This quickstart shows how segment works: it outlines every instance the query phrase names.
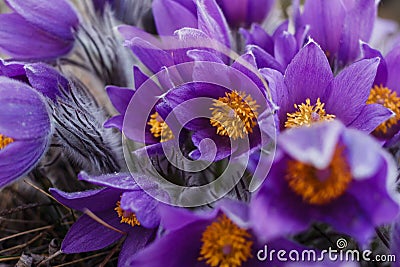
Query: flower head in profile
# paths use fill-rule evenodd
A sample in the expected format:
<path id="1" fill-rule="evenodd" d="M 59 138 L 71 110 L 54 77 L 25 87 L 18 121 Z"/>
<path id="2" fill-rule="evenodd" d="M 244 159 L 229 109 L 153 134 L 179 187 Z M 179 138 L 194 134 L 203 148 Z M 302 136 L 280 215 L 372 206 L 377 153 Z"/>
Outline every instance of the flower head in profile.
<path id="1" fill-rule="evenodd" d="M 360 131 L 353 129 L 346 128 L 338 121 L 315 124 L 310 127 L 301 127 L 288 130 L 281 134 L 278 143 L 279 149 L 271 170 L 259 191 L 252 200 L 251 207 L 251 212 L 257 233 L 262 237 L 266 239 L 286 233 L 294 234 L 304 230 L 312 223 L 317 222 L 328 223 L 337 231 L 349 234 L 364 246 L 372 238 L 375 232 L 375 227 L 392 221 L 399 212 L 396 176 L 396 168 L 390 155 L 371 137 Z M 277 226 L 268 228 L 266 221 Z M 282 224 L 286 227 L 277 227 Z"/>
<path id="2" fill-rule="evenodd" d="M 94 177 L 81 173 L 79 176 L 80 179 L 105 187 L 100 189 L 80 192 L 67 193 L 54 188 L 50 190 L 52 194 L 59 202 L 68 207 L 85 212 L 72 226 L 65 237 L 62 244 L 61 249 L 64 253 L 77 253 L 98 250 L 106 247 L 114 243 L 120 239 L 126 237 L 119 256 L 118 266 L 126 266 L 127 259 L 144 247 L 154 239 L 160 220 L 157 210 L 157 201 L 152 198 L 136 184 L 135 180 L 128 174 L 119 173 L 115 174 L 110 174 Z"/>
<path id="3" fill-rule="evenodd" d="M 50 142 L 52 132 L 52 128 L 47 105 L 44 97 L 32 88 L 21 82 L 5 77 L 0 77 L 0 162 L 1 166 L 0 181 L 0 187 L 2 187 L 27 173 L 36 165 L 47 150 Z"/>
<path id="4" fill-rule="evenodd" d="M 76 29 L 79 23 L 79 19 L 77 13 L 68 1 L 64 0 L 47 1 L 43 0 L 7 0 L 6 3 L 14 12 L 0 15 L 0 23 L 2 26 L 0 30 L 0 48 L 4 53 L 17 59 L 32 60 L 48 60 L 56 58 L 66 54 L 71 51 L 74 45 L 74 29 Z"/>
<path id="5" fill-rule="evenodd" d="M 396 142 L 398 139 L 398 133 L 400 129 L 400 80 L 398 75 L 400 60 L 400 46 L 395 46 L 384 58 L 378 50 L 373 49 L 366 44 L 362 44 L 364 58 L 378 57 L 381 59 L 373 85 L 371 88 L 369 98 L 368 96 L 367 104 L 379 104 L 389 109 L 393 112 L 393 116 L 380 124 L 374 131 L 374 135 L 381 139 L 391 139 L 390 143 Z M 391 137 L 396 136 L 395 139 Z"/>
<path id="6" fill-rule="evenodd" d="M 323 51 L 312 39 L 308 44 L 299 51 L 288 66 L 284 74 L 272 69 L 262 69 L 261 71 L 269 82 L 273 99 L 279 107 L 278 114 L 280 130 L 301 126 L 308 126 L 316 122 L 324 121 L 339 120 L 347 126 L 359 129 L 370 133 L 380 124 L 392 116 L 392 112 L 384 106 L 377 104 L 366 104 L 379 63 L 378 58 L 360 60 L 348 66 L 335 76 Z"/>

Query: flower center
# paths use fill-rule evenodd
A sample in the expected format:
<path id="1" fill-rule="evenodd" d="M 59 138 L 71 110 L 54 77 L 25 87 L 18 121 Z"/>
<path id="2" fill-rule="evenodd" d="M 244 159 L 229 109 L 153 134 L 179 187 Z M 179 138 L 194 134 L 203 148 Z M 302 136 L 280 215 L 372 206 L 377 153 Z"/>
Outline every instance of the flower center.
<path id="1" fill-rule="evenodd" d="M 375 85 L 371 90 L 370 94 L 366 103 L 369 104 L 376 104 L 374 103 L 380 104 L 394 112 L 396 115 L 381 124 L 374 130 L 383 134 L 387 133 L 388 129 L 397 123 L 400 119 L 400 97 L 398 97 L 396 92 L 393 91 L 386 87 L 380 86 Z"/>
<path id="2" fill-rule="evenodd" d="M 231 93 L 226 92 L 225 97 L 221 97 L 217 100 L 214 100 L 213 107 L 209 108 L 212 112 L 212 116 L 210 119 L 210 124 L 217 128 L 217 134 L 224 136 L 228 136 L 235 140 L 239 138 L 242 138 L 248 134 L 253 132 L 253 128 L 257 125 L 256 119 L 258 115 L 257 110 L 259 107 L 256 102 L 250 95 L 247 95 L 243 92 L 232 91 Z"/>
<path id="3" fill-rule="evenodd" d="M 251 249 L 253 242 L 250 240 L 252 235 L 244 229 L 240 228 L 229 219 L 226 215 L 221 215 L 217 220 L 207 227 L 202 236 L 202 248 L 201 246 L 199 261 L 205 260 L 207 265 L 214 267 L 239 267 L 250 258 L 252 257 L 251 253 Z"/>
<path id="4" fill-rule="evenodd" d="M 15 142 L 13 141 L 15 140 L 11 138 L 4 135 L 0 134 L 0 150 L 5 148 L 5 147 L 11 143 Z"/>
<path id="5" fill-rule="evenodd" d="M 136 216 L 133 212 L 123 210 L 120 206 L 120 202 L 119 200 L 116 204 L 116 208 L 114 209 L 117 213 L 119 218 L 120 216 L 121 218 L 120 224 L 121 223 L 126 223 L 132 226 L 133 227 L 137 225 L 138 226 L 140 226 L 140 222 L 138 220 Z"/>
<path id="6" fill-rule="evenodd" d="M 315 105 L 311 105 L 309 97 L 307 98 L 306 103 L 299 104 L 301 105 L 294 104 L 294 106 L 298 111 L 291 113 L 287 113 L 287 120 L 285 123 L 285 128 L 290 128 L 304 125 L 309 126 L 315 122 L 324 121 L 328 121 L 332 120 L 336 117 L 335 115 L 327 114 L 324 108 L 325 104 L 320 102 L 320 98 L 318 98 Z"/>
<path id="7" fill-rule="evenodd" d="M 285 178 L 288 182 L 290 188 L 298 195 L 302 197 L 305 202 L 315 205 L 322 205 L 327 204 L 344 194 L 348 187 L 352 179 L 349 167 L 343 156 L 343 148 L 336 148 L 331 163 L 326 169 L 320 170 L 311 165 L 294 160 L 290 160 L 288 163 L 288 169 Z"/>
<path id="8" fill-rule="evenodd" d="M 155 112 L 150 116 L 150 120 L 147 124 L 151 126 L 150 131 L 153 135 L 153 136 L 157 138 L 161 137 L 161 142 L 164 142 L 170 140 L 174 138 L 172 131 L 157 112 Z"/>

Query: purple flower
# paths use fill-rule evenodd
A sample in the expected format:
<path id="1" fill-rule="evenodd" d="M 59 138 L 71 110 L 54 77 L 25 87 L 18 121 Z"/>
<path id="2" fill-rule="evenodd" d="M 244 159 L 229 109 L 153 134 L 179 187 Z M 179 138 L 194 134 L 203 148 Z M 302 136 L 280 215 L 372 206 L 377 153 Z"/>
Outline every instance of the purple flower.
<path id="1" fill-rule="evenodd" d="M 51 124 L 45 99 L 37 92 L 34 89 L 23 83 L 6 77 L 0 77 L 0 163 L 1 167 L 0 180 L 0 188 L 25 174 L 35 166 L 46 151 L 49 144 L 52 131 Z"/>
<path id="2" fill-rule="evenodd" d="M 127 259 L 144 247 L 155 238 L 156 231 L 160 220 L 157 209 L 157 202 L 143 191 L 136 183 L 130 174 L 109 174 L 97 177 L 91 177 L 82 172 L 78 178 L 105 187 L 101 189 L 70 193 L 63 192 L 54 188 L 50 190 L 52 194 L 60 203 L 74 209 L 87 212 L 77 220 L 68 232 L 62 244 L 61 249 L 64 253 L 77 253 L 98 250 L 106 247 L 114 243 L 118 240 L 126 236 L 119 257 L 118 266 L 126 266 Z M 95 220 L 92 216 L 88 216 L 88 212 L 92 213 L 105 223 L 102 224 Z"/>
<path id="3" fill-rule="evenodd" d="M 222 201 L 221 205 L 211 212 L 201 212 L 195 213 L 184 209 L 167 206 L 160 208 L 162 219 L 161 223 L 166 232 L 163 236 L 147 247 L 135 255 L 131 257 L 128 263 L 132 266 L 141 266 L 156 267 L 163 266 L 167 267 L 184 266 L 229 266 L 233 267 L 258 266 L 266 266 L 267 262 L 259 261 L 256 255 L 259 250 L 264 248 L 265 243 L 260 243 L 250 224 L 248 213 L 248 208 L 246 204 L 232 201 Z M 284 249 L 288 250 L 293 249 L 300 251 L 301 247 L 293 243 L 282 238 L 277 238 L 268 242 L 268 249 Z M 274 266 L 280 262 L 273 262 Z"/>
<path id="4" fill-rule="evenodd" d="M 187 53 L 195 59 L 193 71 L 193 81 L 178 86 L 169 90 L 162 99 L 161 103 L 156 106 L 162 118 L 173 116 L 186 129 L 192 132 L 192 140 L 197 149 L 192 152 L 190 156 L 195 159 L 202 157 L 208 161 L 217 161 L 233 154 L 235 157 L 261 146 L 264 139 L 264 134 L 260 129 L 260 122 L 272 123 L 265 121 L 270 113 L 270 106 L 267 99 L 265 89 L 260 79 L 250 70 L 256 70 L 254 58 L 251 54 L 246 54 L 236 60 L 231 66 L 227 66 L 212 54 L 199 50 L 192 50 Z M 170 127 L 173 132 L 175 127 Z"/>
<path id="5" fill-rule="evenodd" d="M 400 81 L 398 73 L 400 70 L 399 63 L 400 65 L 400 46 L 394 47 L 384 58 L 379 51 L 373 49 L 366 44 L 362 45 L 365 58 L 380 57 L 381 60 L 377 72 L 374 83 L 371 89 L 369 97 L 367 101 L 368 104 L 379 104 L 389 109 L 394 113 L 392 117 L 382 123 L 375 129 L 374 133 L 378 138 L 389 139 L 399 132 L 400 128 Z M 399 138 L 397 136 L 390 141 L 395 142 Z"/>
<path id="6" fill-rule="evenodd" d="M 70 4 L 64 0 L 47 1 L 43 0 L 6 0 L 6 2 L 13 11 L 13 13 L 5 14 L 0 14 L 0 23 L 2 26 L 0 30 L 0 49 L 6 54 L 14 57 L 18 59 L 41 60 L 53 59 L 66 54 L 73 48 L 75 38 L 73 30 L 78 26 L 79 20 L 76 12 Z"/>
<path id="7" fill-rule="evenodd" d="M 335 121 L 316 124 L 310 127 L 300 127 L 286 131 L 280 135 L 275 161 L 267 178 L 261 188 L 253 198 L 251 204 L 251 214 L 257 234 L 266 240 L 282 234 L 294 234 L 304 230 L 313 222 L 322 222 L 330 224 L 335 230 L 351 235 L 365 246 L 375 232 L 375 227 L 393 220 L 399 211 L 398 200 L 398 194 L 396 190 L 396 166 L 390 155 L 382 149 L 378 143 L 371 137 L 354 129 L 345 128 L 341 123 Z"/>
<path id="8" fill-rule="evenodd" d="M 129 136 L 129 138 L 135 141 L 145 143 L 149 145 L 158 143 L 161 141 L 167 141 L 173 138 L 173 135 L 169 127 L 158 113 L 155 107 L 152 107 L 149 114 L 143 114 L 158 102 L 153 103 L 156 98 L 160 96 L 163 92 L 160 87 L 146 75 L 136 66 L 134 68 L 134 84 L 135 89 L 112 86 L 108 86 L 106 89 L 109 97 L 113 105 L 120 114 L 112 117 L 103 124 L 105 128 L 115 127 Z M 128 115 L 127 124 L 123 130 L 124 121 L 128 107 L 132 99 L 135 95 L 139 98 L 141 98 L 141 101 L 137 101 L 134 107 L 135 112 Z M 137 126 L 143 124 L 140 121 L 144 118 L 146 119 L 145 128 Z M 136 91 L 144 84 L 145 88 L 141 92 L 136 95 Z"/>
<path id="9" fill-rule="evenodd" d="M 218 4 L 221 8 L 229 24 L 230 25 L 235 28 L 243 27 L 248 28 L 253 23 L 261 23 L 267 16 L 271 10 L 275 3 L 275 0 L 216 0 Z"/>
<path id="10" fill-rule="evenodd" d="M 379 62 L 377 58 L 361 60 L 350 65 L 334 77 L 328 61 L 323 51 L 316 43 L 310 41 L 293 59 L 286 69 L 284 75 L 277 71 L 270 69 L 260 70 L 269 82 L 273 100 L 279 107 L 278 116 L 280 130 L 303 125 L 309 125 L 318 121 L 339 119 L 347 126 L 370 132 L 392 115 L 391 111 L 379 104 L 366 104 Z"/>
<path id="11" fill-rule="evenodd" d="M 377 12 L 377 1 L 373 0 L 337 1 L 311 0 L 307 0 L 304 5 L 304 10 L 302 14 L 295 19 L 296 23 L 296 30 L 309 24 L 309 35 L 321 46 L 335 70 L 339 70 L 359 57 L 361 52 L 359 41 L 368 41 L 371 36 Z"/>

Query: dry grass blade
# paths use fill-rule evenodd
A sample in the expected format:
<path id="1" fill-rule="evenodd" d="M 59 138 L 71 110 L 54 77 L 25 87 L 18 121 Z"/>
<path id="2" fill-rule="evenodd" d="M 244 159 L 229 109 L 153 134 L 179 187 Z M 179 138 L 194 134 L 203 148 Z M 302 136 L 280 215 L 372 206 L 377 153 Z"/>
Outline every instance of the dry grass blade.
<path id="1" fill-rule="evenodd" d="M 105 222 L 100 218 L 88 209 L 86 209 L 85 208 L 84 213 L 90 217 L 94 220 L 106 227 L 121 234 L 125 235 L 126 233 L 112 226 Z"/>
<path id="2" fill-rule="evenodd" d="M 10 239 L 24 235 L 35 232 L 45 230 L 50 229 L 54 227 L 53 225 L 49 225 L 49 226 L 40 227 L 35 229 L 33 229 L 26 231 L 22 232 L 9 236 L 0 239 L 0 242 L 3 242 Z"/>
<path id="3" fill-rule="evenodd" d="M 109 253 L 110 252 L 101 252 L 103 253 L 99 253 L 94 255 L 89 256 L 76 260 L 69 262 L 54 266 L 52 267 L 61 267 L 71 265 L 77 263 L 82 262 L 86 260 L 98 257 Z"/>
<path id="4" fill-rule="evenodd" d="M 13 247 L 8 248 L 0 251 L 0 254 L 3 254 L 7 252 L 19 249 L 22 249 L 28 246 L 33 243 L 44 235 L 44 233 L 41 233 L 39 234 L 27 242 L 23 244 L 17 245 Z"/>

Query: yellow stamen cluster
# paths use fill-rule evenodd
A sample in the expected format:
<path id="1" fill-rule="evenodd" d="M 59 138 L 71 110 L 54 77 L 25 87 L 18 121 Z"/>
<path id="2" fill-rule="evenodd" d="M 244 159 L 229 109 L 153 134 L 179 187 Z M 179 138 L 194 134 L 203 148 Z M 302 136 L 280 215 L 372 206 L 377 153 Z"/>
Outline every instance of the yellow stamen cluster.
<path id="1" fill-rule="evenodd" d="M 244 229 L 240 228 L 229 219 L 226 215 L 221 215 L 217 220 L 207 227 L 202 236 L 202 248 L 201 246 L 199 261 L 205 261 L 208 266 L 215 267 L 239 267 L 250 258 L 252 257 L 251 253 L 251 249 L 253 242 L 250 240 L 252 235 Z"/>
<path id="2" fill-rule="evenodd" d="M 229 93 L 225 92 L 225 97 L 221 97 L 217 100 L 214 100 L 213 107 L 209 108 L 212 112 L 212 116 L 210 120 L 211 125 L 217 128 L 217 134 L 224 136 L 228 136 L 234 140 L 245 137 L 248 134 L 253 132 L 253 129 L 257 124 L 256 120 L 258 115 L 257 110 L 259 107 L 256 102 L 250 95 L 247 95 L 243 92 L 233 91 Z"/>
<path id="3" fill-rule="evenodd" d="M 369 97 L 366 103 L 369 104 L 380 104 L 389 109 L 393 111 L 396 115 L 379 125 L 375 130 L 376 131 L 384 134 L 387 133 L 388 129 L 397 124 L 400 119 L 400 97 L 398 97 L 396 92 L 393 91 L 386 87 L 376 85 L 371 89 Z"/>
<path id="4" fill-rule="evenodd" d="M 298 111 L 291 113 L 287 113 L 287 120 L 285 123 L 285 127 L 288 128 L 296 127 L 306 125 L 304 126 L 309 126 L 313 123 L 321 121 L 328 121 L 332 120 L 336 117 L 335 115 L 327 114 L 324 108 L 325 103 L 321 103 L 320 98 L 318 98 L 315 105 L 311 105 L 309 97 L 307 98 L 306 103 L 299 104 L 301 105 L 294 104 L 294 106 Z"/>
<path id="5" fill-rule="evenodd" d="M 305 202 L 315 205 L 323 205 L 331 202 L 345 193 L 352 179 L 351 173 L 347 162 L 343 156 L 343 148 L 336 148 L 331 162 L 327 168 L 323 170 L 316 169 L 314 166 L 294 160 L 289 160 L 287 168 L 287 173 L 285 176 L 290 188 L 298 195 L 302 197 Z"/>
<path id="6" fill-rule="evenodd" d="M 117 213 L 118 215 L 121 219 L 120 223 L 126 223 L 132 226 L 132 227 L 136 226 L 140 226 L 140 222 L 138 220 L 136 216 L 133 212 L 123 210 L 120 206 L 120 202 L 119 200 L 116 204 L 116 208 L 114 209 Z"/>
<path id="7" fill-rule="evenodd" d="M 3 135 L 1 133 L 0 136 L 0 150 L 5 148 L 5 147 L 11 143 L 15 142 L 13 141 L 15 140 L 11 138 Z"/>
<path id="8" fill-rule="evenodd" d="M 164 142 L 173 139 L 174 137 L 172 130 L 169 127 L 164 121 L 158 113 L 157 111 L 150 116 L 150 120 L 147 124 L 151 126 L 150 131 L 153 135 L 153 136 L 157 138 L 161 137 L 161 142 Z"/>

